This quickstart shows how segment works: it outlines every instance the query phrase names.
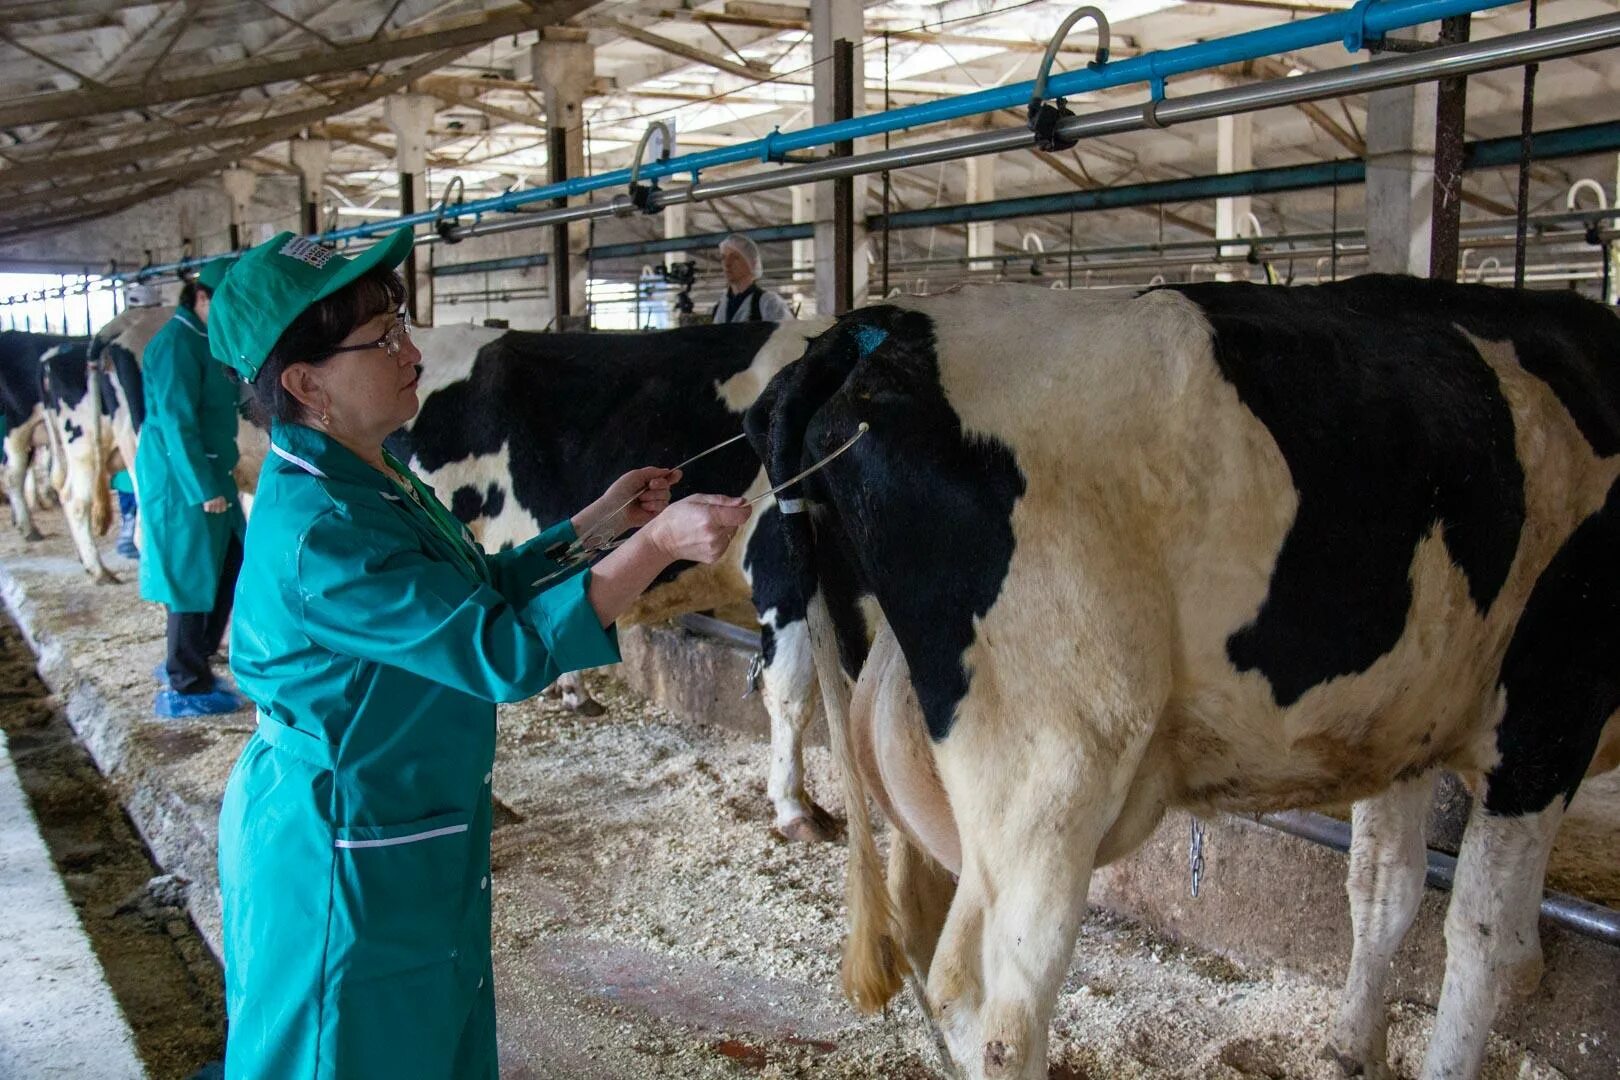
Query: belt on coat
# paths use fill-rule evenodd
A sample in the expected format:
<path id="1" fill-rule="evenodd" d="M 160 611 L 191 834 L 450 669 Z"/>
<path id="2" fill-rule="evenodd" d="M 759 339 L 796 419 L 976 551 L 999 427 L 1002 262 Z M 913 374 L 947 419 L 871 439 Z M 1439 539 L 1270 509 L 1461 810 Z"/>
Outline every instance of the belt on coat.
<path id="1" fill-rule="evenodd" d="M 274 720 L 262 711 L 258 713 L 258 735 L 274 749 L 288 754 L 312 766 L 328 771 L 335 770 L 336 757 L 335 748 L 318 737 L 295 729 Z"/>

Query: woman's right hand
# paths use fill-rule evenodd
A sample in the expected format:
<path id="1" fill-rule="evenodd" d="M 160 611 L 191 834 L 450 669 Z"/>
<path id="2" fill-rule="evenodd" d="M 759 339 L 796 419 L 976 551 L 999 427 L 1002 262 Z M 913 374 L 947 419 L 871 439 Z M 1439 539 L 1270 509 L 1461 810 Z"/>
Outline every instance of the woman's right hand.
<path id="1" fill-rule="evenodd" d="M 671 561 L 686 561 L 706 564 L 715 562 L 725 553 L 737 531 L 751 516 L 752 508 L 744 499 L 719 495 L 695 494 L 672 504 L 643 528 L 642 532 Z"/>

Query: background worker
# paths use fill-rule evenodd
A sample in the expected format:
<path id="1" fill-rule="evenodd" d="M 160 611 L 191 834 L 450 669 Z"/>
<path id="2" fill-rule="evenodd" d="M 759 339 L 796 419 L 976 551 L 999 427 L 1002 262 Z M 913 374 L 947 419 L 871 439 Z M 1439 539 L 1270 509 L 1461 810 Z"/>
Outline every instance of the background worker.
<path id="1" fill-rule="evenodd" d="M 166 658 L 159 678 L 167 684 L 156 696 L 153 710 L 162 717 L 221 715 L 241 708 L 241 699 L 218 684 L 209 661 L 219 649 L 232 607 L 245 527 L 232 473 L 238 457 L 237 385 L 228 368 L 211 358 L 207 333 L 212 298 L 231 264 L 221 259 L 209 262 L 183 290 L 177 311 L 146 347 L 142 369 L 146 410 L 135 466 L 141 505 L 138 517 L 143 549 L 139 573 L 141 597 L 167 607 Z"/>
<path id="2" fill-rule="evenodd" d="M 792 309 L 780 294 L 763 288 L 759 280 L 764 272 L 758 248 L 750 238 L 739 234 L 731 234 L 718 247 L 727 284 L 727 294 L 714 306 L 712 322 L 729 323 L 751 321 L 783 322 L 794 319 Z"/>

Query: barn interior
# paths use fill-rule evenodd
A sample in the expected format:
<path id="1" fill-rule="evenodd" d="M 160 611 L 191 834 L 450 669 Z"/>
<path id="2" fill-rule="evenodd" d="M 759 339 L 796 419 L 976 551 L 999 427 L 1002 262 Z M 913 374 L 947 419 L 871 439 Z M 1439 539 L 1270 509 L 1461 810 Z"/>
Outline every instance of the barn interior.
<path id="1" fill-rule="evenodd" d="M 1574 293 L 1611 307 L 1620 302 L 1620 0 L 1120 0 L 1082 14 L 1061 0 L 0 0 L 0 330 L 88 337 L 135 303 L 173 303 L 200 267 L 290 231 L 352 255 L 402 225 L 418 237 L 404 271 L 416 326 L 625 333 L 704 323 L 727 295 L 718 244 L 739 233 L 759 246 L 765 283 L 801 318 L 990 282 L 1125 296 L 1162 283 L 1221 281 L 1308 286 L 1374 271 Z M 586 717 L 549 698 L 500 707 L 492 867 L 501 1072 L 511 1078 L 945 1077 L 911 1000 L 864 1018 L 838 995 L 845 848 L 775 835 L 764 773 L 769 718 L 751 686 L 759 623 L 746 608 L 623 631 L 624 665 L 587 676 L 606 715 Z M 31 915 L 1 937 L 0 1076 L 200 1078 L 225 1075 L 216 822 L 227 776 L 254 724 L 251 714 L 175 722 L 151 716 L 152 668 L 164 655 L 163 611 L 138 597 L 136 565 L 98 537 L 112 583 L 90 580 L 61 513 L 46 494 L 35 512 L 44 540 L 0 528 L 4 708 L 0 708 L 0 904 Z M 1339 1078 L 1342 1067 L 1320 1055 L 1352 944 L 1345 881 L 1349 807 L 1327 805 L 1261 817 L 1169 815 L 1142 850 L 1100 873 L 1052 1027 L 1051 1077 Z M 1570 807 L 1551 862 L 1541 924 L 1547 971 L 1540 987 L 1497 1019 L 1482 1077 L 1593 1080 L 1620 1073 L 1620 773 L 1588 781 Z M 1395 1077 L 1417 1077 L 1434 1024 L 1444 960 L 1443 925 L 1467 793 L 1449 785 L 1430 814 L 1429 889 L 1394 967 L 1390 1052 Z M 806 758 L 811 792 L 842 819 L 840 779 L 818 720 Z M 1073 114 L 1043 145 L 1027 119 L 1039 103 Z"/>

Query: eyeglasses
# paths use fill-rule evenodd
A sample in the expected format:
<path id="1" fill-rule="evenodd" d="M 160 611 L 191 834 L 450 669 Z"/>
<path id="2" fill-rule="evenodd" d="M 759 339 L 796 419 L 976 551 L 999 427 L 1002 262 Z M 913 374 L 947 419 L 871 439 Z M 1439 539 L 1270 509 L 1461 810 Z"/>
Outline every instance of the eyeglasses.
<path id="1" fill-rule="evenodd" d="M 350 351 L 363 351 L 381 348 L 389 358 L 397 358 L 410 335 L 411 325 L 408 313 L 401 311 L 397 316 L 395 321 L 379 339 L 368 343 L 337 347 L 327 350 L 327 356 Z"/>

